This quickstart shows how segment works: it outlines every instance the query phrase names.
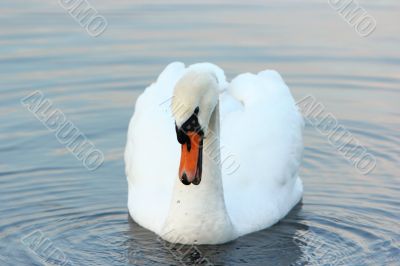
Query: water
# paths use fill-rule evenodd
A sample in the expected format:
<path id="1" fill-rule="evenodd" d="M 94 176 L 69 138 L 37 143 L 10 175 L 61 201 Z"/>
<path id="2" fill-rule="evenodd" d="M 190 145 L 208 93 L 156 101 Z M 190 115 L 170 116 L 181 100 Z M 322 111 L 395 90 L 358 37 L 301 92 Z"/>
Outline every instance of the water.
<path id="1" fill-rule="evenodd" d="M 400 265 L 400 182 L 398 176 L 399 156 L 399 69 L 400 65 L 398 1 L 357 1 L 377 22 L 377 28 L 369 37 L 363 38 L 325 1 L 256 1 L 246 4 L 230 4 L 226 1 L 203 1 L 188 3 L 184 1 L 120 1 L 89 1 L 110 24 L 102 36 L 93 39 L 56 1 L 18 1 L 4 0 L 0 5 L 2 12 L 0 19 L 0 90 L 0 265 L 38 265 L 67 262 L 71 265 L 175 265 L 180 263 L 179 246 L 169 249 L 155 235 L 132 222 L 127 213 L 127 186 L 124 173 L 123 156 L 128 121 L 132 114 L 136 98 L 169 62 L 179 60 L 188 64 L 200 61 L 214 62 L 224 68 L 229 79 L 242 72 L 274 68 L 280 72 L 291 88 L 295 99 L 313 95 L 334 115 L 377 160 L 376 167 L 369 175 L 361 175 L 309 122 L 305 130 L 305 153 L 301 174 L 305 188 L 304 200 L 281 222 L 269 229 L 246 236 L 226 245 L 196 247 L 208 260 L 218 265 Z M 105 163 L 94 172 L 88 171 L 33 114 L 20 104 L 20 99 L 38 89 L 59 108 L 105 155 Z M 192 250 L 183 260 L 188 266 L 201 255 Z M 37 236 L 48 245 L 29 242 Z"/>

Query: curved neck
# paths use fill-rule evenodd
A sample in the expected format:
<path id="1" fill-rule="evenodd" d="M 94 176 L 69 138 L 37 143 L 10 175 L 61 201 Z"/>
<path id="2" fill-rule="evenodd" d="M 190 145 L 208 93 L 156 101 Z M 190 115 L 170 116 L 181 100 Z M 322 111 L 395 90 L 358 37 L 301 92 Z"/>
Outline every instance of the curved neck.
<path id="1" fill-rule="evenodd" d="M 219 118 L 219 106 L 217 105 L 211 116 L 207 133 L 204 140 L 203 153 L 203 170 L 201 183 L 198 185 L 191 185 L 187 186 L 182 184 L 178 177 L 176 177 L 172 200 L 168 216 L 163 231 L 162 237 L 170 242 L 208 244 L 225 242 L 234 238 L 234 230 L 225 206 L 220 163 Z"/>

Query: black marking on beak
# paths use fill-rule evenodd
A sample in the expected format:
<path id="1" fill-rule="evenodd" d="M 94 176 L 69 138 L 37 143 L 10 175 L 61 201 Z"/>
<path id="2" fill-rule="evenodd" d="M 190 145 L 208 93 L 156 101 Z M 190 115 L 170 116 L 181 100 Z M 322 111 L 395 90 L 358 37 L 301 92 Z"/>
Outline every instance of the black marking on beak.
<path id="1" fill-rule="evenodd" d="M 188 137 L 182 129 L 183 128 L 178 128 L 176 124 L 175 125 L 175 126 L 177 137 L 178 142 L 183 145 L 184 144 L 190 142 Z"/>
<path id="2" fill-rule="evenodd" d="M 191 184 L 187 179 L 186 173 L 183 173 L 182 177 L 181 178 L 181 182 L 185 185 L 190 185 Z"/>
<path id="3" fill-rule="evenodd" d="M 188 135 L 189 132 L 193 132 L 198 134 L 201 137 L 198 157 L 197 166 L 195 177 L 192 182 L 189 181 L 185 171 L 180 178 L 181 182 L 185 185 L 190 185 L 191 183 L 195 185 L 199 185 L 201 181 L 202 171 L 202 164 L 203 146 L 204 132 L 201 128 L 198 118 L 199 111 L 199 107 L 196 107 L 194 110 L 192 115 L 184 122 L 179 129 L 175 122 L 175 128 L 178 142 L 182 145 L 186 144 L 187 150 L 190 152 L 192 145 L 191 141 Z"/>
<path id="4" fill-rule="evenodd" d="M 190 139 L 187 135 L 188 132 L 197 132 L 200 136 L 204 137 L 204 133 L 198 120 L 199 108 L 200 107 L 196 107 L 193 114 L 190 116 L 186 122 L 185 121 L 179 129 L 175 122 L 175 128 L 178 142 L 183 145 L 183 144 L 187 144 L 188 151 L 190 151 L 191 147 Z"/>
<path id="5" fill-rule="evenodd" d="M 175 123 L 175 127 L 177 134 L 178 141 L 181 145 L 182 144 L 186 143 L 187 139 L 183 136 L 186 135 L 188 131 L 189 132 L 196 132 L 200 135 L 202 136 L 204 135 L 200 124 L 198 120 L 199 108 L 200 107 L 196 107 L 192 115 L 182 124 L 180 128 L 179 129 Z"/>

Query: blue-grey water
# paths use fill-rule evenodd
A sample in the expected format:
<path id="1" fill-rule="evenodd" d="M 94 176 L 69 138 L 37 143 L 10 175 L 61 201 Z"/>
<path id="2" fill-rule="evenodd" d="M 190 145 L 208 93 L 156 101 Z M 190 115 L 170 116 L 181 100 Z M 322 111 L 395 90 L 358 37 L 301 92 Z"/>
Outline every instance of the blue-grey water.
<path id="1" fill-rule="evenodd" d="M 91 37 L 56 0 L 3 0 L 0 6 L 0 265 L 192 265 L 201 256 L 218 265 L 400 265 L 400 182 L 399 178 L 400 16 L 400 4 L 397 0 L 377 1 L 357 0 L 357 4 L 376 20 L 376 30 L 364 38 L 328 3 L 337 1 L 320 0 L 300 1 L 182 1 L 127 1 L 88 0 L 108 22 L 108 28 L 98 37 Z M 338 121 L 376 160 L 376 166 L 369 174 L 363 175 L 308 121 L 305 130 L 305 150 L 301 173 L 305 191 L 303 201 L 286 218 L 271 228 L 245 236 L 225 245 L 194 247 L 183 257 L 178 246 L 170 247 L 158 240 L 156 235 L 138 226 L 129 218 L 127 210 L 127 186 L 124 171 L 123 154 L 128 123 L 134 109 L 136 97 L 151 83 L 168 63 L 177 60 L 190 64 L 201 61 L 210 61 L 222 67 L 229 79 L 242 72 L 255 72 L 268 68 L 276 69 L 281 73 L 297 101 L 308 95 L 315 97 Z M 104 162 L 96 171 L 88 171 L 78 159 L 21 103 L 21 99 L 35 91 L 42 93 L 106 156 Z"/>

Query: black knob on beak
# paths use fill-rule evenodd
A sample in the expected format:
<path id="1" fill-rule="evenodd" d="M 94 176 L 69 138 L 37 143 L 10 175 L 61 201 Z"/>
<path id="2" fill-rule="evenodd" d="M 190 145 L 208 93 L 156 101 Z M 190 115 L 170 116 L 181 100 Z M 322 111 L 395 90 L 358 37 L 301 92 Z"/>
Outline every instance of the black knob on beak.
<path id="1" fill-rule="evenodd" d="M 183 173 L 182 177 L 181 178 L 181 182 L 185 185 L 190 185 L 190 182 L 188 181 L 186 173 Z"/>
<path id="2" fill-rule="evenodd" d="M 182 128 L 179 129 L 175 123 L 175 126 L 177 137 L 178 142 L 183 145 L 184 144 L 188 142 L 189 140 L 188 136 L 185 133 L 182 129 Z"/>

